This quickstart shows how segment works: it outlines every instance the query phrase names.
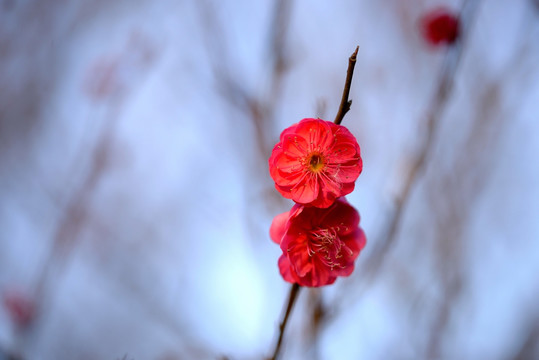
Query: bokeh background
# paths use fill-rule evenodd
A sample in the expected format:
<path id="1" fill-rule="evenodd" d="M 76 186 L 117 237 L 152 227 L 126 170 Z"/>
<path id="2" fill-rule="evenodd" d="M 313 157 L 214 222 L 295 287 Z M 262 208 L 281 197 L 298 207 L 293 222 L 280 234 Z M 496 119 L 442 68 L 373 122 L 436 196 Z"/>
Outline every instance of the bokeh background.
<path id="1" fill-rule="evenodd" d="M 301 0 L 220 1 L 214 0 L 0 0 L 0 359 L 159 359 L 260 359 L 270 354 L 289 287 L 277 272 L 279 249 L 267 236 L 272 217 L 289 209 L 292 203 L 279 197 L 268 174 L 267 159 L 282 129 L 306 117 L 334 118 L 341 97 L 349 54 L 360 45 L 351 93 L 352 107 L 343 122 L 360 142 L 365 168 L 348 200 L 359 210 L 368 241 L 352 276 L 324 289 L 302 289 L 285 336 L 283 359 L 539 359 L 539 2 L 527 0 L 445 0 L 323 1 Z M 419 18 L 440 6 L 462 15 L 461 38 L 454 46 L 432 46 L 422 37 Z"/>

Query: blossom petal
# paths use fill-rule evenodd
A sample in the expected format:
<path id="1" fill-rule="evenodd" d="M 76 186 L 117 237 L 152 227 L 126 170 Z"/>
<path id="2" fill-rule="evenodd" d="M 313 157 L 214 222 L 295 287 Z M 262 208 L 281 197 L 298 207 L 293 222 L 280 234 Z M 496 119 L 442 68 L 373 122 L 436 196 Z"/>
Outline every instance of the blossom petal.
<path id="1" fill-rule="evenodd" d="M 323 150 L 328 148 L 332 145 L 334 140 L 332 134 L 331 128 L 330 126 L 331 122 L 325 121 L 318 119 L 307 118 L 299 122 L 296 128 L 296 133 L 305 139 L 308 145 L 308 149 L 312 151 L 318 151 L 322 152 Z"/>
<path id="2" fill-rule="evenodd" d="M 284 253 L 279 259 L 278 262 L 278 266 L 281 274 L 284 280 L 291 283 L 297 283 L 299 279 L 297 275 L 294 271 L 288 259 Z"/>
<path id="3" fill-rule="evenodd" d="M 277 174 L 275 181 L 275 183 L 283 187 L 289 187 L 288 192 L 293 187 L 303 180 L 303 177 L 306 176 L 306 173 L 301 171 L 294 172 L 288 173 L 282 172 L 277 170 Z"/>
<path id="4" fill-rule="evenodd" d="M 324 286 L 329 284 L 332 277 L 331 274 L 331 270 L 320 261 L 316 255 L 313 261 L 314 263 L 311 272 L 313 280 L 312 285 L 314 287 Z"/>
<path id="5" fill-rule="evenodd" d="M 335 203 L 329 210 L 330 210 L 323 219 L 325 226 L 332 228 L 338 229 L 339 236 L 342 236 L 350 234 L 355 231 L 358 227 L 360 218 L 358 211 L 348 203 L 345 198 L 338 198 Z"/>
<path id="6" fill-rule="evenodd" d="M 308 246 L 308 238 L 306 233 L 301 231 L 301 228 L 295 226 L 291 226 L 283 238 L 280 246 L 283 252 L 287 255 L 292 267 L 299 277 L 303 277 L 306 273 L 310 271 L 312 267 L 311 258 Z"/>
<path id="7" fill-rule="evenodd" d="M 280 152 L 274 159 L 274 166 L 281 172 L 288 173 L 297 172 L 303 169 L 303 167 L 300 163 L 297 158 L 285 154 Z"/>
<path id="8" fill-rule="evenodd" d="M 290 211 L 290 218 L 295 218 L 297 217 L 306 209 L 305 206 L 304 206 L 300 204 L 295 204 Z"/>
<path id="9" fill-rule="evenodd" d="M 342 259 L 340 263 L 343 266 L 339 268 L 335 268 L 333 274 L 340 276 L 349 276 L 353 272 L 354 268 L 354 261 L 359 255 L 361 251 L 366 244 L 366 238 L 364 233 L 361 228 L 356 228 L 356 230 L 351 234 L 345 237 L 341 238 L 350 252 L 344 250 Z"/>
<path id="10" fill-rule="evenodd" d="M 307 204 L 315 200 L 319 192 L 319 185 L 318 180 L 316 176 L 312 177 L 306 174 L 305 178 L 295 186 L 291 190 L 292 199 L 297 202 L 303 204 Z"/>
<path id="11" fill-rule="evenodd" d="M 280 244 L 286 230 L 286 225 L 289 217 L 290 211 L 288 211 L 274 217 L 274 218 L 270 227 L 270 237 L 275 243 Z"/>
<path id="12" fill-rule="evenodd" d="M 334 142 L 339 143 L 347 143 L 356 144 L 359 150 L 359 146 L 357 144 L 357 140 L 353 134 L 345 127 L 339 125 L 338 127 L 334 127 L 332 128 L 333 132 L 333 135 L 336 141 Z"/>
<path id="13" fill-rule="evenodd" d="M 322 191 L 316 199 L 312 202 L 309 204 L 311 205 L 318 208 L 327 208 L 334 204 L 335 200 L 338 196 L 339 195 L 332 192 Z"/>
<path id="14" fill-rule="evenodd" d="M 349 164 L 340 164 L 334 167 L 329 167 L 334 170 L 333 176 L 336 181 L 340 183 L 348 183 L 355 182 L 359 176 L 362 170 L 362 166 L 361 161 L 357 161 Z"/>
<path id="15" fill-rule="evenodd" d="M 286 136 L 291 134 L 295 134 L 298 123 L 296 123 L 283 130 L 280 136 L 280 143 L 282 143 Z"/>
<path id="16" fill-rule="evenodd" d="M 352 183 L 343 183 L 342 186 L 340 195 L 344 197 L 344 196 L 349 194 L 354 190 L 355 186 L 355 182 L 350 182 Z"/>
<path id="17" fill-rule="evenodd" d="M 334 164 L 339 164 L 349 162 L 349 161 L 358 159 L 360 156 L 359 152 L 359 148 L 356 143 L 346 142 L 336 142 L 332 148 L 327 150 L 327 155 L 329 159 L 328 162 Z"/>
<path id="18" fill-rule="evenodd" d="M 276 183 L 275 182 L 275 187 L 282 196 L 288 199 L 292 198 L 291 197 L 290 190 L 290 186 L 281 186 Z"/>
<path id="19" fill-rule="evenodd" d="M 318 272 L 314 271 L 315 272 L 310 272 L 303 277 L 298 277 L 298 282 L 301 286 L 314 287 L 319 287 L 333 284 L 336 280 L 336 276 L 326 271 L 325 270 L 325 275 Z"/>
<path id="20" fill-rule="evenodd" d="M 282 141 L 282 145 L 283 153 L 291 157 L 296 158 L 300 158 L 304 157 L 308 154 L 309 150 L 309 146 L 306 139 L 296 133 L 292 133 L 285 136 Z"/>
<path id="21" fill-rule="evenodd" d="M 328 193 L 329 193 L 333 194 L 333 198 L 339 197 L 340 195 L 342 186 L 334 176 L 330 176 L 329 174 L 325 173 L 321 173 L 320 175 L 320 179 L 321 179 L 324 196 Z"/>
<path id="22" fill-rule="evenodd" d="M 299 277 L 305 276 L 308 272 L 312 270 L 313 266 L 311 256 L 309 256 L 309 252 L 306 246 L 301 247 L 295 246 L 296 247 L 289 248 L 288 257 L 292 267 L 295 271 Z"/>
<path id="23" fill-rule="evenodd" d="M 355 266 L 353 262 L 352 263 L 345 265 L 347 266 L 339 267 L 335 267 L 332 272 L 332 275 L 337 276 L 346 277 L 350 275 L 351 275 L 355 268 Z"/>
<path id="24" fill-rule="evenodd" d="M 359 227 L 358 227 L 355 232 L 351 235 L 351 237 L 350 241 L 346 240 L 345 242 L 350 249 L 354 252 L 354 256 L 353 258 L 354 260 L 357 256 L 365 246 L 367 241 L 364 231 Z"/>

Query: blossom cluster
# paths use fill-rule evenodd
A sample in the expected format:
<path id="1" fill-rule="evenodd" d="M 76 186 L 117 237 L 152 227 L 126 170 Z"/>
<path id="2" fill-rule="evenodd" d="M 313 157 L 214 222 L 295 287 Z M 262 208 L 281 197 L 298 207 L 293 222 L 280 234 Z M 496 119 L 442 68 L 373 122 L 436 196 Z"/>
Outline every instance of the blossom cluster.
<path id="1" fill-rule="evenodd" d="M 269 159 L 270 174 L 280 194 L 296 203 L 291 210 L 275 217 L 270 228 L 270 238 L 279 245 L 283 253 L 278 262 L 280 273 L 286 281 L 304 286 L 317 287 L 334 283 L 337 277 L 350 275 L 354 268 L 354 261 L 366 243 L 366 237 L 359 226 L 360 216 L 344 197 L 354 190 L 355 183 L 362 170 L 362 160 L 360 154 L 360 148 L 355 137 L 344 126 L 320 119 L 306 118 L 284 130 Z"/>

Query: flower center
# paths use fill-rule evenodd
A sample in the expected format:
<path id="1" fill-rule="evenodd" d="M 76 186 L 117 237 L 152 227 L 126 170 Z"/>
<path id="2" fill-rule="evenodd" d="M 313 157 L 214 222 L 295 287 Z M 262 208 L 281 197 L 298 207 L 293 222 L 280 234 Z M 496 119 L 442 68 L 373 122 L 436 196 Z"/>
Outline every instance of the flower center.
<path id="1" fill-rule="evenodd" d="M 320 172 L 325 166 L 324 160 L 322 156 L 318 154 L 312 154 L 309 160 L 309 170 L 316 173 L 316 172 Z"/>
<path id="2" fill-rule="evenodd" d="M 339 237 L 335 229 L 332 228 L 328 229 L 318 229 L 310 232 L 310 241 L 308 245 L 309 252 L 309 256 L 318 255 L 323 264 L 331 268 L 332 271 L 334 267 L 342 267 L 341 263 L 343 255 L 342 252 L 346 251 L 351 257 L 353 254 L 352 250 L 348 248 L 345 244 Z"/>

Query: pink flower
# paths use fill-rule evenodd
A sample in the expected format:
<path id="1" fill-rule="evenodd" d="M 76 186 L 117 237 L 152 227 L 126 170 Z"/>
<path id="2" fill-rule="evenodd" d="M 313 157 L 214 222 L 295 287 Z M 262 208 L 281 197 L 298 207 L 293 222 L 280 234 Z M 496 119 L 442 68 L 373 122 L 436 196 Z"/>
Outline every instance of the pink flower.
<path id="1" fill-rule="evenodd" d="M 294 205 L 290 211 L 276 216 L 271 224 L 270 235 L 273 241 L 279 244 L 283 253 L 278 262 L 281 275 L 288 282 L 310 287 L 316 287 L 333 284 L 338 276 L 349 276 L 354 268 L 354 262 L 366 243 L 366 237 L 359 225 L 360 217 L 357 211 L 343 198 L 339 198 L 328 208 L 305 207 L 299 204 Z"/>
<path id="2" fill-rule="evenodd" d="M 325 120 L 306 118 L 283 131 L 280 137 L 280 142 L 276 144 L 269 159 L 270 174 L 275 182 L 275 187 L 283 196 L 301 204 L 324 208 L 331 206 L 336 198 L 346 195 L 353 191 L 355 182 L 362 170 L 362 160 L 360 156 L 360 148 L 354 136 L 343 126 Z"/>
<path id="3" fill-rule="evenodd" d="M 448 10 L 443 8 L 439 8 L 428 13 L 423 16 L 420 21 L 422 32 L 425 39 L 429 44 L 436 46 L 443 43 L 452 44 L 456 41 L 459 35 L 459 21 L 456 15 L 452 13 Z"/>

